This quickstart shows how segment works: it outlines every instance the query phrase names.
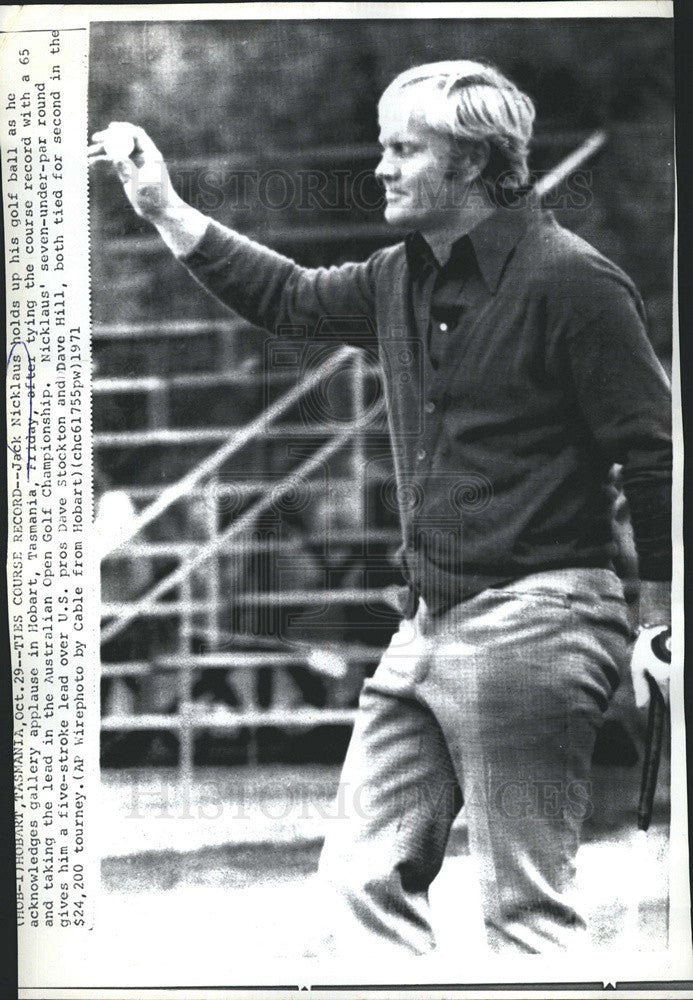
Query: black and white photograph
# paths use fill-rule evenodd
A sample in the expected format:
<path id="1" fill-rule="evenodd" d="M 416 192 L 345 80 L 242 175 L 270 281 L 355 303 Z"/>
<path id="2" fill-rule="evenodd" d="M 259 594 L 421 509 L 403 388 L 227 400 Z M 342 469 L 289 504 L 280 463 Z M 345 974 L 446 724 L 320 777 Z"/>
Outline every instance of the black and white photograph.
<path id="1" fill-rule="evenodd" d="M 196 900 L 235 951 L 396 960 L 433 951 L 438 923 L 449 949 L 529 954 L 626 945 L 637 950 L 667 947 L 667 740 L 648 741 L 647 716 L 666 698 L 671 560 L 670 402 L 673 230 L 673 121 L 671 21 L 490 21 L 253 21 L 92 24 L 90 35 L 91 228 L 94 467 L 97 536 L 102 553 L 102 774 L 113 821 L 103 843 L 103 884 L 138 932 L 138 912 L 178 923 Z M 637 812 L 642 775 L 660 757 L 658 781 Z M 640 878 L 632 879 L 638 827 L 648 831 Z"/>
<path id="2" fill-rule="evenodd" d="M 672 471 L 680 461 L 674 294 L 675 216 L 673 22 L 671 17 L 527 16 L 481 16 L 412 14 L 371 17 L 315 4 L 314 16 L 239 15 L 219 4 L 219 17 L 92 18 L 88 35 L 88 181 L 94 542 L 100 567 L 100 756 L 98 937 L 111 943 L 101 986 L 299 987 L 601 981 L 615 967 L 619 983 L 637 980 L 679 941 L 690 950 L 689 916 L 672 867 L 672 776 L 683 757 L 683 708 L 671 704 L 677 665 L 677 598 L 672 642 L 672 564 L 682 559 L 677 514 L 672 532 Z"/>

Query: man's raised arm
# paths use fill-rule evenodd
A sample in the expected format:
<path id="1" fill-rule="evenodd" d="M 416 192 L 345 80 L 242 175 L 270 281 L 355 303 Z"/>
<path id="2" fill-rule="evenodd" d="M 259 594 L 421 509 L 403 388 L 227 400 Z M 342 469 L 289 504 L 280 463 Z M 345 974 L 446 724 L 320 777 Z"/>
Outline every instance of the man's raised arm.
<path id="1" fill-rule="evenodd" d="M 153 142 L 140 127 L 116 121 L 94 135 L 89 150 L 90 163 L 105 162 L 115 169 L 128 199 L 136 213 L 154 225 L 164 241 L 201 284 L 227 305 L 255 324 L 273 332 L 279 324 L 314 326 L 323 317 L 365 317 L 374 321 L 375 305 L 375 273 L 384 251 L 378 251 L 365 263 L 348 263 L 337 267 L 309 269 L 219 224 L 184 202 L 174 191 L 163 157 Z M 372 321 L 370 327 L 371 339 L 376 338 Z M 362 335 L 356 346 L 365 346 Z"/>
<path id="2" fill-rule="evenodd" d="M 113 122 L 104 130 L 94 133 L 88 153 L 90 163 L 105 161 L 114 168 L 122 184 L 126 195 L 136 213 L 154 225 L 165 242 L 176 256 L 183 257 L 192 252 L 201 241 L 208 227 L 209 219 L 181 199 L 173 189 L 168 170 L 160 152 L 142 128 L 123 122 Z"/>

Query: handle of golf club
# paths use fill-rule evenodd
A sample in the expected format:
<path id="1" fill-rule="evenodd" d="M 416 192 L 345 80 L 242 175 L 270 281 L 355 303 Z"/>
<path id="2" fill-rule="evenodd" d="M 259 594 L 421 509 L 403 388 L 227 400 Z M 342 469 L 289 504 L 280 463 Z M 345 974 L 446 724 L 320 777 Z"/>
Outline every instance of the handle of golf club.
<path id="1" fill-rule="evenodd" d="M 651 821 L 654 799 L 661 755 L 666 709 L 665 699 L 656 681 L 651 676 L 646 675 L 650 691 L 650 701 L 648 715 L 644 762 L 638 811 L 638 830 L 647 831 Z M 652 653 L 664 662 L 671 662 L 671 654 L 667 642 L 670 636 L 669 629 L 664 629 L 652 639 Z"/>

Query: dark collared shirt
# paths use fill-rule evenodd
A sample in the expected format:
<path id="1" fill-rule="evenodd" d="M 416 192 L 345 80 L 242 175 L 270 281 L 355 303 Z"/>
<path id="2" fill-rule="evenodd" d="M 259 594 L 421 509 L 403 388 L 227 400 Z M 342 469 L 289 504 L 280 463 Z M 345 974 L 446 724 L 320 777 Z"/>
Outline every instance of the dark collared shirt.
<path id="1" fill-rule="evenodd" d="M 199 247 L 184 261 L 198 280 L 250 320 L 273 331 L 284 323 L 310 323 L 309 337 L 326 316 L 363 316 L 373 324 L 367 341 L 377 345 L 384 372 L 389 422 L 399 489 L 405 570 L 412 585 L 438 611 L 491 586 L 552 567 L 609 567 L 612 556 L 610 466 L 620 463 L 634 528 L 642 579 L 667 579 L 671 571 L 670 514 L 671 455 L 669 386 L 647 337 L 641 299 L 628 277 L 587 243 L 558 225 L 550 213 L 517 208 L 497 211 L 456 245 L 448 263 L 440 268 L 421 235 L 377 252 L 365 263 L 309 270 L 212 222 Z"/>
<path id="2" fill-rule="evenodd" d="M 406 240 L 407 254 L 412 280 L 412 303 L 418 331 L 427 346 L 433 369 L 437 370 L 445 355 L 451 338 L 458 331 L 463 320 L 466 301 L 464 290 L 480 275 L 470 236 L 466 235 L 453 244 L 448 261 L 441 267 L 424 238 L 418 233 L 413 233 Z"/>

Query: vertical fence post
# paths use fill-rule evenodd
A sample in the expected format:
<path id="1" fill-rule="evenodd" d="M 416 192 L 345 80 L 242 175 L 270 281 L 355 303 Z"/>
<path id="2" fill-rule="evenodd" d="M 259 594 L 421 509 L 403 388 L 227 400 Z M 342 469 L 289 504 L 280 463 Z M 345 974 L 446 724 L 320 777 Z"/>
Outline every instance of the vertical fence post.
<path id="1" fill-rule="evenodd" d="M 366 460 L 365 449 L 365 428 L 360 427 L 353 436 L 352 455 L 352 469 L 355 497 L 354 515 L 356 530 L 362 530 L 363 526 L 365 503 Z M 360 351 L 354 355 L 352 373 L 352 419 L 360 421 L 365 411 L 365 374 L 364 359 Z"/>
<path id="2" fill-rule="evenodd" d="M 170 427 L 170 414 L 168 385 L 166 381 L 161 381 L 147 396 L 147 412 L 148 424 L 150 429 L 160 429 Z"/>
<path id="3" fill-rule="evenodd" d="M 192 652 L 193 620 L 191 608 L 192 596 L 191 577 L 187 576 L 181 583 L 179 594 L 183 607 L 179 621 L 179 651 L 184 661 L 184 665 L 178 667 L 179 717 L 180 721 L 179 732 L 180 743 L 179 774 L 180 783 L 190 791 L 193 776 L 194 736 L 194 725 L 192 695 L 194 674 L 189 664 L 188 658 Z"/>
<path id="4" fill-rule="evenodd" d="M 208 571 L 205 577 L 207 584 L 207 597 L 209 604 L 206 620 L 206 648 L 212 652 L 218 649 L 220 633 L 219 622 L 219 610 L 221 591 L 220 581 L 221 577 L 220 565 L 222 556 L 220 552 L 216 552 L 208 564 Z M 217 539 L 219 532 L 219 479 L 215 476 L 204 486 L 208 540 L 212 541 Z"/>

